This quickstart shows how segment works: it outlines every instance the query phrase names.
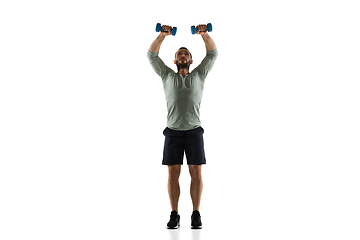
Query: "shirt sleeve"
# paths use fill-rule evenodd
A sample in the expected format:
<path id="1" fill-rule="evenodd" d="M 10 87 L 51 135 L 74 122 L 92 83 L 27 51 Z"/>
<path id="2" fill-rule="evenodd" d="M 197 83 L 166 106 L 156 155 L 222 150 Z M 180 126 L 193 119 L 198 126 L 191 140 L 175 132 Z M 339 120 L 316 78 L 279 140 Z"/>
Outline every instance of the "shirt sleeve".
<path id="1" fill-rule="evenodd" d="M 154 53 L 149 50 L 148 51 L 147 56 L 150 63 L 154 71 L 163 79 L 169 74 L 169 73 L 174 72 L 171 68 L 167 67 L 158 55 L 159 55 L 159 52 Z"/>
<path id="2" fill-rule="evenodd" d="M 212 51 L 207 51 L 207 53 L 205 57 L 198 67 L 196 67 L 193 71 L 193 73 L 197 73 L 202 81 L 204 81 L 207 75 L 212 68 L 214 64 L 217 57 L 218 53 L 217 49 L 216 49 Z"/>

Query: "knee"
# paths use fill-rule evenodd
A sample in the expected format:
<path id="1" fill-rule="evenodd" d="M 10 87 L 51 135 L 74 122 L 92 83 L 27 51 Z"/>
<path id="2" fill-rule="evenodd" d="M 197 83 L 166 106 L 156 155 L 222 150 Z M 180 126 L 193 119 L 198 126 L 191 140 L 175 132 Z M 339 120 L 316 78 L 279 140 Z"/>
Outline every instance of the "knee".
<path id="1" fill-rule="evenodd" d="M 169 181 L 174 182 L 178 181 L 179 179 L 180 174 L 176 173 L 170 173 L 169 171 Z"/>
<path id="2" fill-rule="evenodd" d="M 191 179 L 194 181 L 201 181 L 202 177 L 201 174 L 201 169 L 197 168 L 198 169 L 191 169 L 190 171 Z"/>
<path id="3" fill-rule="evenodd" d="M 178 181 L 179 179 L 180 173 L 180 169 L 178 168 L 171 168 L 173 169 L 169 169 L 169 181 Z"/>

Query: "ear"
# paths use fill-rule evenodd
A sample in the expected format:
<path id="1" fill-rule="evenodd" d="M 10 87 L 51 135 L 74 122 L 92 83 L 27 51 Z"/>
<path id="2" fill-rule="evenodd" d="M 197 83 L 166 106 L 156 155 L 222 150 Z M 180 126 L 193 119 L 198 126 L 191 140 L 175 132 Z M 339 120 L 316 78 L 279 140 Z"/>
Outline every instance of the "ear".
<path id="1" fill-rule="evenodd" d="M 193 60 L 191 60 L 190 64 L 193 64 Z"/>
<path id="2" fill-rule="evenodd" d="M 176 60 L 174 60 L 174 64 L 176 64 Z"/>

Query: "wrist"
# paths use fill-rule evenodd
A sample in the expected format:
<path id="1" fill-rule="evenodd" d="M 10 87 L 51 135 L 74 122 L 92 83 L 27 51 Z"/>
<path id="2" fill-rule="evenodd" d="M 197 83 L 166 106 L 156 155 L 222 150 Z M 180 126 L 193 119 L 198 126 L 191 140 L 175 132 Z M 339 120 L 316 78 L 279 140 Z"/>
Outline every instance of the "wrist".
<path id="1" fill-rule="evenodd" d="M 201 34 L 202 38 L 209 38 L 210 37 L 208 33 L 209 32 L 203 32 L 205 33 Z"/>
<path id="2" fill-rule="evenodd" d="M 162 41 L 162 40 L 166 39 L 164 38 L 167 36 L 162 33 L 160 33 L 158 37 L 158 39 Z"/>

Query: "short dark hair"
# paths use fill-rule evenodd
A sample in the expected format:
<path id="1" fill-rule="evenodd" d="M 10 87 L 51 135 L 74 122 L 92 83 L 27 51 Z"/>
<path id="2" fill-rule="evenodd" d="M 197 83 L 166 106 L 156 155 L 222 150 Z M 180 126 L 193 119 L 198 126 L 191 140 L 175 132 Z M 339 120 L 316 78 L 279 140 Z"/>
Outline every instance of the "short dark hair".
<path id="1" fill-rule="evenodd" d="M 183 49 L 188 50 L 190 54 L 191 59 L 192 59 L 192 55 L 190 51 L 185 47 L 183 47 L 179 48 L 180 49 L 175 53 L 175 57 L 176 59 L 176 54 L 179 50 Z"/>

